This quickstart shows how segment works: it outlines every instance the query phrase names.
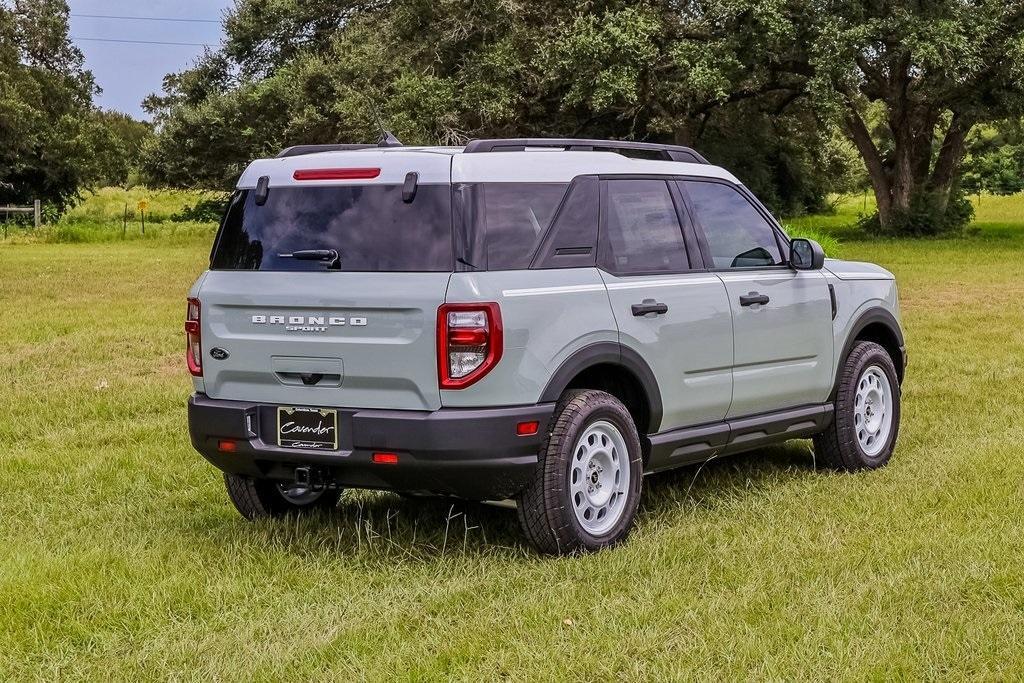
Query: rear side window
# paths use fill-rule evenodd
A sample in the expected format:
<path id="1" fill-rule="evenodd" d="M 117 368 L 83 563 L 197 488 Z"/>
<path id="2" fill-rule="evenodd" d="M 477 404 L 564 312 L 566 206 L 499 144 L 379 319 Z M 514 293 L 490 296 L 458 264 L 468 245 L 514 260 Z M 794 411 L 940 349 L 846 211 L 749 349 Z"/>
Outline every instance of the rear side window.
<path id="1" fill-rule="evenodd" d="M 581 176 L 576 178 L 570 186 L 533 264 L 534 268 L 564 268 L 591 267 L 595 266 L 598 238 L 599 208 L 599 179 L 594 176 Z"/>
<path id="2" fill-rule="evenodd" d="M 461 257 L 474 268 L 482 270 L 509 270 L 529 268 L 532 257 L 547 229 L 566 192 L 567 183 L 478 183 L 459 186 L 460 203 L 464 212 L 465 252 Z"/>
<path id="3" fill-rule="evenodd" d="M 689 196 L 698 220 L 702 224 L 715 268 L 761 267 L 779 265 L 783 262 L 773 227 L 737 189 L 726 184 L 711 182 L 685 181 L 684 186 Z"/>
<path id="4" fill-rule="evenodd" d="M 218 270 L 323 271 L 327 268 L 323 261 L 303 260 L 281 256 L 303 250 L 336 250 L 340 256 L 340 270 L 366 272 L 451 271 L 453 264 L 451 233 L 451 193 L 449 185 L 420 185 L 412 202 L 403 202 L 401 185 L 362 185 L 350 186 L 272 188 L 264 206 L 256 205 L 253 191 L 239 191 L 231 200 L 213 250 L 211 268 Z"/>
<path id="5" fill-rule="evenodd" d="M 676 208 L 666 181 L 650 179 L 622 179 L 606 181 L 605 209 L 602 215 L 602 230 L 600 243 L 601 261 L 605 268 L 613 273 L 625 274 L 636 273 L 681 272 L 689 269 L 689 262 Z"/>

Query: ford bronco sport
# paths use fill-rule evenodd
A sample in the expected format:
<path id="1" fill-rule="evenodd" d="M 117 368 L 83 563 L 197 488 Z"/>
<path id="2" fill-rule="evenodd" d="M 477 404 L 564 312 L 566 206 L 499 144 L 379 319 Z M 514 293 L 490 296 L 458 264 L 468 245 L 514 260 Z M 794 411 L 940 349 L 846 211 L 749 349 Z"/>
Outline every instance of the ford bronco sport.
<path id="1" fill-rule="evenodd" d="M 187 362 L 196 386 L 188 405 L 192 445 L 225 474 L 227 493 L 241 514 L 251 519 L 333 507 L 345 486 L 515 502 L 525 536 L 541 552 L 562 553 L 603 548 L 625 539 L 635 518 L 643 475 L 795 438 L 813 437 L 817 464 L 841 470 L 876 468 L 888 462 L 896 441 L 906 357 L 894 277 L 875 265 L 826 259 L 816 242 L 788 238 L 769 212 L 735 177 L 686 147 L 594 140 L 511 139 L 474 141 L 463 148 L 335 145 L 288 148 L 276 158 L 254 161 L 241 176 L 213 246 L 210 267 L 192 287 L 186 311 Z"/>

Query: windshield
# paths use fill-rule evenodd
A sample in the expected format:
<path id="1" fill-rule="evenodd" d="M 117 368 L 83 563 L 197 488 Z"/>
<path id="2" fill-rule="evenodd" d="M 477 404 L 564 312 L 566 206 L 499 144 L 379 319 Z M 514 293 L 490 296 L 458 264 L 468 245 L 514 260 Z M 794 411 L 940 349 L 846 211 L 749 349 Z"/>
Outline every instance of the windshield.
<path id="1" fill-rule="evenodd" d="M 244 189 L 233 196 L 222 223 L 211 258 L 211 268 L 215 270 L 326 271 L 330 264 L 323 260 L 295 258 L 295 253 L 312 250 L 336 250 L 340 258 L 337 268 L 342 271 L 403 272 L 451 271 L 453 262 L 451 235 L 451 194 L 449 185 L 420 185 L 411 203 L 404 202 L 400 185 L 348 186 L 271 188 L 265 205 L 256 205 L 254 191 Z"/>

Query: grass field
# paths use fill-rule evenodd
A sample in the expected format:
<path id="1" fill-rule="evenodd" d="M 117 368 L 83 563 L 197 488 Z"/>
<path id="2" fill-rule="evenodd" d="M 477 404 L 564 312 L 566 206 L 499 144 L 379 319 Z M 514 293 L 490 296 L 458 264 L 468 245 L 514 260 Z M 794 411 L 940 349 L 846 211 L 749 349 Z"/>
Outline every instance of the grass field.
<path id="1" fill-rule="evenodd" d="M 408 501 L 389 494 L 350 493 L 335 515 L 300 521 L 247 524 L 230 508 L 217 473 L 190 448 L 184 406 L 190 387 L 182 356 L 183 294 L 207 261 L 208 239 L 90 244 L 0 244 L 0 305 L 7 313 L 0 342 L 1 515 L 5 531 L 0 557 L 0 680 L 197 678 L 202 680 L 495 679 L 1012 679 L 1024 670 L 1024 199 L 983 203 L 977 236 L 955 240 L 868 242 L 844 237 L 843 256 L 880 262 L 899 276 L 910 359 L 899 448 L 889 468 L 846 476 L 815 471 L 807 441 L 649 478 L 636 531 L 627 546 L 594 556 L 556 559 L 535 557 L 523 544 L 512 512 L 487 506 Z M 801 226 L 844 232 L 835 217 L 802 220 Z"/>

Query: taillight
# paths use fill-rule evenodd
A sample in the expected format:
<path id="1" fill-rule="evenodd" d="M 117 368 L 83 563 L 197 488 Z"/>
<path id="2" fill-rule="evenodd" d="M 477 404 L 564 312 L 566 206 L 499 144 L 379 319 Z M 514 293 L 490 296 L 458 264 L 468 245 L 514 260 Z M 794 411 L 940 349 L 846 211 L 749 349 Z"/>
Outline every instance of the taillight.
<path id="1" fill-rule="evenodd" d="M 438 309 L 437 338 L 439 385 L 443 389 L 459 389 L 469 386 L 479 380 L 497 364 L 501 357 L 503 348 L 502 327 L 499 305 L 495 303 L 473 303 L 469 304 L 444 304 Z"/>
<path id="2" fill-rule="evenodd" d="M 186 340 L 186 357 L 188 368 L 191 374 L 198 377 L 203 375 L 202 364 L 201 336 L 200 315 L 201 305 L 199 300 L 195 298 L 188 298 L 187 311 L 185 324 Z"/>

